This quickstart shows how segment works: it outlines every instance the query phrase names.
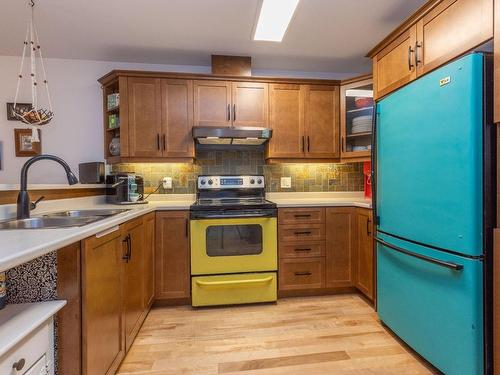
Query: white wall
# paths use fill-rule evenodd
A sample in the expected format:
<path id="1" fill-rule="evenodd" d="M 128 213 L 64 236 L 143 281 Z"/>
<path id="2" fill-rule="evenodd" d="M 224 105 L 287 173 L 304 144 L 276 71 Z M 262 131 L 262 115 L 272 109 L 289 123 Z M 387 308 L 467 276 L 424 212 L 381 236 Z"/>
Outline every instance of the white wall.
<path id="1" fill-rule="evenodd" d="M 42 132 L 42 152 L 57 155 L 67 161 L 75 173 L 78 171 L 78 163 L 103 160 L 102 95 L 97 79 L 113 69 L 128 69 L 182 72 L 209 73 L 211 67 L 140 64 L 59 59 L 46 59 L 46 66 L 55 116 L 51 123 Z M 24 127 L 20 122 L 6 121 L 6 103 L 14 100 L 17 77 L 20 61 L 20 57 L 0 56 L 0 154 L 2 162 L 0 173 L 0 184 L 13 184 L 19 182 L 19 172 L 27 158 L 15 157 L 14 142 L 14 129 Z M 31 167 L 29 174 L 29 183 L 66 183 L 64 171 L 58 164 L 48 161 L 42 161 Z M 346 76 L 330 73 L 270 71 L 258 70 L 254 75 L 270 75 L 323 78 L 342 78 Z M 18 102 L 31 102 L 28 81 L 24 79 L 22 93 Z"/>

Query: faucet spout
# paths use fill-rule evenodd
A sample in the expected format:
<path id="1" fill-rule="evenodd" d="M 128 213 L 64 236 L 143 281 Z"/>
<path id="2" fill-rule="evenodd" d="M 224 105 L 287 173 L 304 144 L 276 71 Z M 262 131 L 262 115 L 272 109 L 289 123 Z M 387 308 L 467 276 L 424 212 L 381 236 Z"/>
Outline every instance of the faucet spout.
<path id="1" fill-rule="evenodd" d="M 17 204 L 17 219 L 22 219 L 30 217 L 30 208 L 31 204 L 29 196 L 27 189 L 27 177 L 29 168 L 36 162 L 40 160 L 51 160 L 56 162 L 60 164 L 65 170 L 68 182 L 71 185 L 78 183 L 78 179 L 71 170 L 68 164 L 62 159 L 54 155 L 42 154 L 29 159 L 23 166 L 21 170 L 20 190 L 18 195 Z"/>

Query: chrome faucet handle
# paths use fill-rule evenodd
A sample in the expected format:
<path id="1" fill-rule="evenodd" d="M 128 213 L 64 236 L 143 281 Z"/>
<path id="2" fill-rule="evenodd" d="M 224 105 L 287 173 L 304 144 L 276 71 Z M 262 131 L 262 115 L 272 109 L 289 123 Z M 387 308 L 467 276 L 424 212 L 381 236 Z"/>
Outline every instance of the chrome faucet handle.
<path id="1" fill-rule="evenodd" d="M 44 196 L 39 197 L 36 201 L 30 203 L 30 210 L 34 210 L 37 206 L 38 203 L 46 197 Z"/>

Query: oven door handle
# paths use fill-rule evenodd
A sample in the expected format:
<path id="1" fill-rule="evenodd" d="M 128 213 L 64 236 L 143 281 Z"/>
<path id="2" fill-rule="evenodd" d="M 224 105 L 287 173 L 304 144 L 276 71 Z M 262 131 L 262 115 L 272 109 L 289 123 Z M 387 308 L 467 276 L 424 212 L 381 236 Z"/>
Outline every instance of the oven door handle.
<path id="1" fill-rule="evenodd" d="M 238 280 L 216 281 L 204 281 L 196 280 L 196 284 L 202 287 L 230 287 L 235 286 L 248 285 L 263 284 L 271 282 L 273 279 L 272 275 L 264 278 L 258 279 L 248 279 Z"/>
<path id="2" fill-rule="evenodd" d="M 250 213 L 248 214 L 234 214 L 229 215 L 219 214 L 202 214 L 196 215 L 191 218 L 196 219 L 223 219 L 244 218 L 265 218 L 276 217 L 276 213 Z"/>

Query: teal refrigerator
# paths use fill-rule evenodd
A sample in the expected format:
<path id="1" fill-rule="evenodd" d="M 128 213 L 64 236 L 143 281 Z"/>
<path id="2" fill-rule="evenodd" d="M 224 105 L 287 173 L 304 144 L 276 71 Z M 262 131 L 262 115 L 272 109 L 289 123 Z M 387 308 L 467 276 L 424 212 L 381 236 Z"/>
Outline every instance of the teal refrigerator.
<path id="1" fill-rule="evenodd" d="M 496 206 L 494 127 L 492 117 L 492 60 L 490 55 L 482 53 L 471 53 L 418 79 L 377 102 L 373 128 L 372 169 L 374 185 L 374 204 L 376 223 L 377 309 L 380 320 L 413 349 L 439 370 L 448 375 L 461 374 L 468 375 L 492 373 L 491 363 L 492 343 L 491 289 L 493 232 Z"/>

